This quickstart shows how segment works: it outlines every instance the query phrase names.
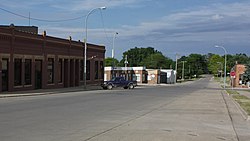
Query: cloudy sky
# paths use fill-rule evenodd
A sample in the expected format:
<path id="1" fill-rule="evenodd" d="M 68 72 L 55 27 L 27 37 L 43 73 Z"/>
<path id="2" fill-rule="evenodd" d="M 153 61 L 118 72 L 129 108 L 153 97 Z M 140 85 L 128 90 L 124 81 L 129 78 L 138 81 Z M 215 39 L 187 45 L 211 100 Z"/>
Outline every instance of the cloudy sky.
<path id="1" fill-rule="evenodd" d="M 209 53 L 224 54 L 223 50 L 219 48 L 214 48 L 215 45 L 223 45 L 230 54 L 243 53 L 250 55 L 250 0 L 27 0 L 23 1 L 19 0 L 0 0 L 0 25 L 8 25 L 12 23 L 16 25 L 29 25 L 29 12 L 31 18 L 30 25 L 38 26 L 40 34 L 45 29 L 48 35 L 63 38 L 67 38 L 72 35 L 73 40 L 83 40 L 85 37 L 85 17 L 90 10 L 104 6 L 108 8 L 105 10 L 96 10 L 89 16 L 88 23 L 88 42 L 96 44 L 106 45 L 106 57 L 110 57 L 113 41 L 114 32 L 120 33 L 116 36 L 115 43 L 115 57 L 121 60 L 123 52 L 131 48 L 138 47 L 153 47 L 161 52 L 165 55 L 171 58 L 175 58 L 175 54 L 186 55 L 193 53 L 205 54 Z"/>

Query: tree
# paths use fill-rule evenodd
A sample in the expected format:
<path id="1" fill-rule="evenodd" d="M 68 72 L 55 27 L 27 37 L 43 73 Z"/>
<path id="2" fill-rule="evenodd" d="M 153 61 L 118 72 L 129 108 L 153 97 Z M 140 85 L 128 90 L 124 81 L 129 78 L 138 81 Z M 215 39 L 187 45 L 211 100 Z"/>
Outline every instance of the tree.
<path id="1" fill-rule="evenodd" d="M 202 74 L 207 73 L 207 63 L 206 56 L 198 54 L 191 54 L 187 57 L 186 62 L 187 60 L 187 65 L 190 69 L 190 74 L 188 75 L 196 75 L 198 76 Z"/>
<path id="2" fill-rule="evenodd" d="M 169 68 L 173 63 L 173 61 L 169 58 L 165 57 L 162 53 L 154 53 L 156 54 L 151 54 L 151 55 L 144 59 L 143 60 L 141 63 L 143 66 L 146 66 L 146 68 L 155 69 L 160 69 Z"/>
<path id="3" fill-rule="evenodd" d="M 217 74 L 219 69 L 221 66 L 218 62 L 222 63 L 223 65 L 224 63 L 224 58 L 216 54 L 214 55 L 213 55 L 209 58 L 208 67 L 209 71 L 213 74 Z"/>
<path id="4" fill-rule="evenodd" d="M 113 62 L 114 62 L 114 66 L 118 66 L 119 65 L 119 61 L 116 59 L 115 58 L 114 59 L 110 57 L 107 58 L 105 58 L 105 65 L 107 67 L 107 66 L 112 66 L 113 65 Z M 113 61 L 114 60 L 114 61 Z"/>
<path id="5" fill-rule="evenodd" d="M 243 75 L 243 82 L 250 82 L 250 64 L 249 62 L 246 66 L 246 70 L 244 74 Z"/>
<path id="6" fill-rule="evenodd" d="M 135 47 L 123 53 L 123 58 L 120 62 L 120 64 L 124 64 L 125 60 L 125 56 L 127 56 L 127 61 L 128 59 L 129 66 L 133 67 L 138 66 L 145 66 L 148 68 L 152 68 L 150 67 L 157 68 L 169 68 L 170 66 L 173 62 L 170 58 L 165 57 L 162 53 L 156 50 L 152 47 L 143 48 L 139 48 Z M 165 63 L 167 64 L 164 64 Z M 161 65 L 163 66 L 160 66 Z"/>

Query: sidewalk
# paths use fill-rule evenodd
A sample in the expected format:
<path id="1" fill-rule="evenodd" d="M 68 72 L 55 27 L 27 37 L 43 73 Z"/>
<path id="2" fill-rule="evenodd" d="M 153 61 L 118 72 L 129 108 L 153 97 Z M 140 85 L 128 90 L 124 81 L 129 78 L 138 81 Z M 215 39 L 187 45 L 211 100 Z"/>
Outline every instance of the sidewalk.
<path id="1" fill-rule="evenodd" d="M 0 93 L 0 98 L 14 97 L 29 96 L 47 95 L 52 94 L 64 93 L 71 92 L 84 91 L 97 90 L 101 90 L 102 88 L 101 86 L 97 85 L 87 85 L 87 87 L 88 88 L 84 89 L 84 86 L 74 87 L 63 88 L 55 89 L 42 89 L 32 90 L 24 91 L 8 92 Z"/>
<path id="2" fill-rule="evenodd" d="M 44 89 L 30 90 L 24 91 L 6 92 L 0 93 L 0 98 L 14 97 L 29 96 L 47 95 L 52 94 L 65 93 L 70 92 L 85 91 L 98 90 L 102 90 L 103 88 L 99 85 L 87 85 L 87 87 L 88 88 L 84 89 L 84 86 L 72 87 L 65 88 L 51 89 Z M 188 81 L 183 83 L 169 84 L 138 84 L 137 88 L 138 87 L 151 86 L 171 86 L 184 85 L 189 84 L 195 82 L 193 81 Z"/>

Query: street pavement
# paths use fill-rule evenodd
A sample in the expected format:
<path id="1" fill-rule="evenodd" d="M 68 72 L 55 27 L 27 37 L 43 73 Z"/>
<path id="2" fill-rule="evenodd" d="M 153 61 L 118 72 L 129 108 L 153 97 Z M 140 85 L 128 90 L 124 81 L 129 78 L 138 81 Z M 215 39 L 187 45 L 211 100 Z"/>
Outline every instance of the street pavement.
<path id="1" fill-rule="evenodd" d="M 139 87 L 132 90 L 117 89 L 109 91 L 109 90 L 67 92 L 50 95 L 46 95 L 23 97 L 14 97 L 0 98 L 0 141 L 84 141 L 221 141 L 225 140 L 232 141 L 249 141 L 250 137 L 250 122 L 244 119 L 241 112 L 228 95 L 224 93 L 217 83 L 213 82 L 210 76 L 196 81 L 178 85 L 144 86 Z"/>

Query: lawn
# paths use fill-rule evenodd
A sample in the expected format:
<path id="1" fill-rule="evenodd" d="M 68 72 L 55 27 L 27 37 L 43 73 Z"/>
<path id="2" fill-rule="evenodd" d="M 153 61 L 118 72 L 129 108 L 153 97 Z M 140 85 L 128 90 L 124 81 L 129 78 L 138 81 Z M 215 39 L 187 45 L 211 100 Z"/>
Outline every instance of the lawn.
<path id="1" fill-rule="evenodd" d="M 236 101 L 239 103 L 242 108 L 246 111 L 249 116 L 250 114 L 250 99 L 247 97 L 243 95 L 240 95 L 237 94 L 233 95 L 233 97 L 235 100 Z"/>

